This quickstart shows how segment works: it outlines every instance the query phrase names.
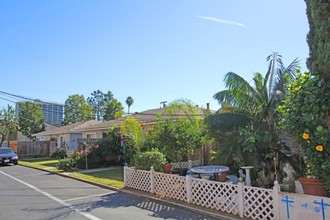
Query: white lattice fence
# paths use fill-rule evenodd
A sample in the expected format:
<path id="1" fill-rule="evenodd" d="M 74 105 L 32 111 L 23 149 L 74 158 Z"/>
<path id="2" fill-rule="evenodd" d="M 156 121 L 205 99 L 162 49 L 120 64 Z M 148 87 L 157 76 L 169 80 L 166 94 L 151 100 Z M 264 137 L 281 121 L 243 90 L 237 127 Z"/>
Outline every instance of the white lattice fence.
<path id="1" fill-rule="evenodd" d="M 124 176 L 125 180 L 125 186 L 135 189 L 148 192 L 151 192 L 151 184 L 150 171 L 136 170 L 133 168 L 131 168 L 125 167 L 125 172 Z"/>
<path id="2" fill-rule="evenodd" d="M 193 161 L 189 161 L 181 162 L 181 168 L 189 168 L 189 163 L 191 163 L 192 167 L 201 165 L 201 160 L 195 160 Z M 180 168 L 180 163 L 170 163 L 172 164 L 172 168 L 174 169 L 176 168 Z"/>
<path id="3" fill-rule="evenodd" d="M 191 185 L 192 203 L 201 206 L 208 208 L 219 210 L 225 212 L 234 214 L 238 214 L 239 210 L 238 205 L 238 194 L 237 185 L 230 184 L 211 181 L 201 179 L 191 178 Z"/>
<path id="4" fill-rule="evenodd" d="M 237 184 L 237 185 L 195 178 L 188 176 L 181 176 L 156 172 L 152 171 L 136 170 L 132 168 L 125 167 L 124 178 L 125 186 L 131 188 L 156 194 L 161 198 L 169 198 L 188 202 L 200 206 L 232 214 L 259 220 L 268 220 L 279 219 L 277 214 L 275 213 L 274 202 L 278 200 L 274 197 L 278 192 L 273 190 L 254 187 L 245 186 L 241 183 Z"/>
<path id="5" fill-rule="evenodd" d="M 273 190 L 254 187 L 244 187 L 244 216 L 254 219 L 270 220 L 274 219 L 273 192 Z"/>
<path id="6" fill-rule="evenodd" d="M 193 178 L 189 176 L 184 177 L 182 176 L 160 173 L 149 171 L 136 170 L 133 168 L 124 167 L 124 181 L 126 187 L 132 188 L 157 194 L 160 198 L 170 198 L 188 202 L 200 206 L 225 212 L 243 217 L 260 220 L 278 220 L 291 219 L 295 220 L 306 219 L 328 219 L 330 215 L 330 198 L 315 196 L 310 196 L 303 194 L 281 193 L 279 189 L 279 184 L 274 182 L 274 189 L 268 189 L 246 186 L 242 183 L 235 185 L 232 184 Z"/>
<path id="7" fill-rule="evenodd" d="M 166 198 L 171 198 L 183 201 L 187 201 L 187 192 L 186 177 L 176 175 L 166 174 L 154 172 L 154 193 L 159 196 L 163 198 L 168 197 Z"/>

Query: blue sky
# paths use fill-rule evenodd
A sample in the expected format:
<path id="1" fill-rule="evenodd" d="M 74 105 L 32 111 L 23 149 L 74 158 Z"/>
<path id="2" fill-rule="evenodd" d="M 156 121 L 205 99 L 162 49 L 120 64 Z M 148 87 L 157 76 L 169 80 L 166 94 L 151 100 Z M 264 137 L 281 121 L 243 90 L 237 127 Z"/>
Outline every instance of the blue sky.
<path id="1" fill-rule="evenodd" d="M 4 0 L 0 2 L 0 57 L 1 91 L 36 99 L 53 102 L 62 103 L 71 95 L 77 94 L 89 97 L 93 91 L 98 89 L 105 93 L 110 90 L 128 111 L 125 101 L 128 96 L 133 96 L 134 102 L 130 111 L 136 112 L 159 107 L 161 101 L 171 101 L 182 98 L 189 99 L 197 105 L 205 107 L 209 102 L 211 109 L 217 110 L 220 106 L 212 97 L 217 92 L 225 89 L 223 81 L 225 74 L 230 71 L 237 73 L 250 81 L 254 72 L 266 73 L 268 65 L 265 58 L 273 52 L 279 52 L 283 57 L 284 64 L 289 65 L 297 56 L 301 62 L 302 71 L 306 70 L 305 62 L 309 52 L 306 37 L 309 30 L 305 2 L 300 0 L 137 0 Z M 9 105 L 15 104 L 1 99 L 5 98 L 15 102 L 17 99 L 0 95 L 0 109 Z"/>

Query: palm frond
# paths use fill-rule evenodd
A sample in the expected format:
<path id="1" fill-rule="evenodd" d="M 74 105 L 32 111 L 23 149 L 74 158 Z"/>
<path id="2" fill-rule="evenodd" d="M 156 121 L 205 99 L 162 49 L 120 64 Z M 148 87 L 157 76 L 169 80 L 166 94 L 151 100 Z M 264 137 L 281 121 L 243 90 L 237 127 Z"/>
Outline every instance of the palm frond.
<path id="1" fill-rule="evenodd" d="M 283 68 L 281 70 L 283 74 L 288 73 L 290 77 L 290 79 L 294 79 L 296 76 L 297 70 L 299 69 L 300 65 L 300 59 L 299 61 L 297 57 L 296 59 L 292 61 L 288 67 L 284 67 L 283 65 Z"/>
<path id="2" fill-rule="evenodd" d="M 277 77 L 279 74 L 279 70 L 283 69 L 283 67 L 282 56 L 277 53 L 278 52 L 273 52 L 273 53 L 266 58 L 266 59 L 269 63 L 269 67 L 265 77 L 265 82 L 268 82 L 268 94 L 269 98 L 271 96 L 275 86 L 276 86 L 276 81 Z"/>
<path id="3" fill-rule="evenodd" d="M 224 91 L 220 91 L 215 94 L 214 94 L 213 98 L 217 100 L 220 105 L 222 105 L 224 103 L 232 103 L 233 99 L 232 92 L 229 90 L 222 90 Z"/>
<path id="4" fill-rule="evenodd" d="M 253 88 L 244 78 L 233 72 L 228 72 L 225 76 L 224 82 L 225 80 L 225 86 L 229 89 L 227 90 L 231 90 L 233 89 L 246 91 L 253 90 Z"/>

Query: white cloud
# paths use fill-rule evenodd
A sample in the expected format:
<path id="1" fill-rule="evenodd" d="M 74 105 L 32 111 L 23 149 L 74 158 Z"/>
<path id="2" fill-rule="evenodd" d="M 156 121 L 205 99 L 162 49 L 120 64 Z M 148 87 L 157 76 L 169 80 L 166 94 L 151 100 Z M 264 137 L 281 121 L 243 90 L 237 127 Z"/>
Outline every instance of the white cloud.
<path id="1" fill-rule="evenodd" d="M 212 21 L 225 24 L 230 24 L 237 25 L 243 27 L 247 27 L 247 26 L 241 23 L 236 22 L 232 21 L 225 20 L 216 18 L 209 17 L 203 16 L 196 16 L 199 18 Z"/>

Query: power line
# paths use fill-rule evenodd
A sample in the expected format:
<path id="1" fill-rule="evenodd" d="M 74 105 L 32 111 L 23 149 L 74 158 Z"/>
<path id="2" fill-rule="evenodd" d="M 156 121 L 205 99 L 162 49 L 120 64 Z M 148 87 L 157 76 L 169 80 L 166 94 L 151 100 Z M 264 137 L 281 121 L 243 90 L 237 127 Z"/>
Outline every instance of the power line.
<path id="1" fill-rule="evenodd" d="M 25 100 L 27 100 L 39 103 L 46 104 L 51 104 L 51 105 L 55 104 L 60 105 L 64 105 L 60 103 L 50 102 L 43 101 L 39 99 L 35 99 L 26 97 L 21 95 L 17 95 L 10 93 L 2 91 L 0 91 L 0 93 L 5 94 L 5 95 L 14 97 L 19 98 Z"/>

